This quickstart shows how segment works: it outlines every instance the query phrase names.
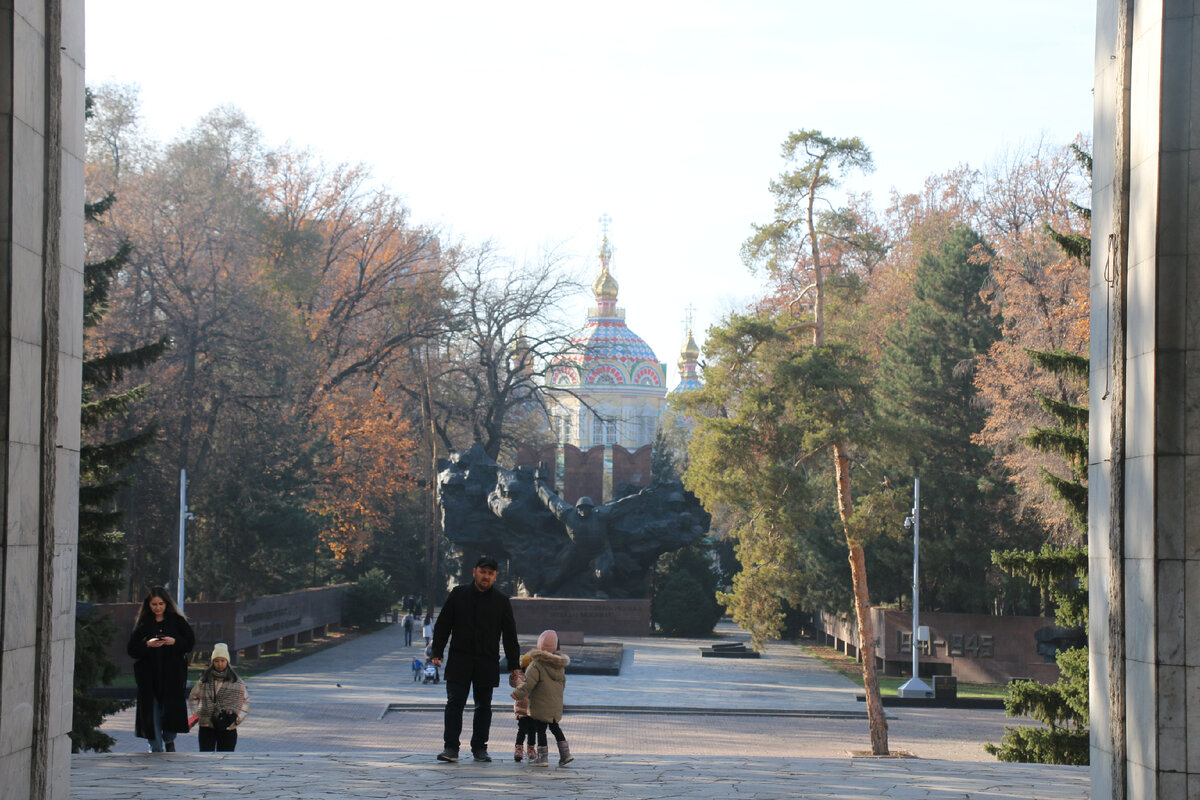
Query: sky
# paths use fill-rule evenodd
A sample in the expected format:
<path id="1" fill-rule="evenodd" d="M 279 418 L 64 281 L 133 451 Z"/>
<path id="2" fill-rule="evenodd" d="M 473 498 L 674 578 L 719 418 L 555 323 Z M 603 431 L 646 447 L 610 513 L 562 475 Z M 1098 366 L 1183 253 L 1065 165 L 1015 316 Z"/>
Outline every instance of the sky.
<path id="1" fill-rule="evenodd" d="M 874 154 L 875 172 L 848 180 L 846 190 L 871 192 L 881 210 L 892 191 L 919 192 L 926 178 L 966 164 L 979 168 L 1041 141 L 1062 145 L 1091 132 L 1096 0 L 1010 0 L 1002 4 L 934 0 L 817 2 L 806 0 L 611 0 L 605 3 L 370 0 L 235 0 L 90 0 L 86 5 L 88 86 L 111 82 L 140 86 L 143 129 L 158 141 L 170 141 L 220 104 L 239 107 L 271 143 L 309 147 L 329 162 L 366 163 L 378 182 L 403 198 L 417 222 L 435 224 L 470 242 L 491 240 L 520 262 L 551 246 L 571 255 L 588 282 L 597 273 L 602 214 L 608 216 L 614 271 L 628 323 L 668 365 L 672 387 L 689 306 L 698 342 L 705 330 L 760 294 L 762 283 L 739 259 L 740 244 L 773 213 L 767 183 L 785 168 L 779 148 L 791 130 L 816 129 L 835 137 L 859 136 Z M 590 296 L 568 311 L 582 324 Z"/>

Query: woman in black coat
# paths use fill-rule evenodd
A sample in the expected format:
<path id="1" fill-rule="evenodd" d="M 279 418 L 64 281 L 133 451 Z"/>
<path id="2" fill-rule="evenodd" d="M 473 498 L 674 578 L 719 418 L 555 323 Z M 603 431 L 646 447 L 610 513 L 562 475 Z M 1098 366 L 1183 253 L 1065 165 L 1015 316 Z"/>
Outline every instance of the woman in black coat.
<path id="1" fill-rule="evenodd" d="M 154 587 L 144 600 L 127 646 L 127 653 L 135 660 L 134 673 L 137 686 L 137 704 L 135 720 L 135 736 L 149 740 L 151 752 L 174 752 L 176 734 L 188 732 L 188 715 L 186 701 L 188 656 L 194 645 L 194 634 L 184 615 L 178 610 L 167 591 L 161 587 Z"/>

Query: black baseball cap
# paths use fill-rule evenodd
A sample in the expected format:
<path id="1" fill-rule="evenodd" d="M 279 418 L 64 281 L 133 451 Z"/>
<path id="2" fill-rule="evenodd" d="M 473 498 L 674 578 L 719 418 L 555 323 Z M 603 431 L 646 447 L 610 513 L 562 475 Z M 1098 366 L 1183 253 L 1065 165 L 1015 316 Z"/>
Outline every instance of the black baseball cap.
<path id="1" fill-rule="evenodd" d="M 475 563 L 475 568 L 481 568 L 486 567 L 498 571 L 499 567 L 498 561 L 494 558 L 490 556 L 483 556 Z"/>

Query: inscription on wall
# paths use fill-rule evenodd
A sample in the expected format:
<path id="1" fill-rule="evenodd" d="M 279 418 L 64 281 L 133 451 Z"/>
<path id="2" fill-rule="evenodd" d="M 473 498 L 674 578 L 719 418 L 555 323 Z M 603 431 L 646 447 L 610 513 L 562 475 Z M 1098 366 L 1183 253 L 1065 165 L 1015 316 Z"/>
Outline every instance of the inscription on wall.
<path id="1" fill-rule="evenodd" d="M 937 656 L 975 658 L 994 658 L 994 638 L 992 634 L 974 633 L 951 633 L 947 639 L 935 639 L 931 642 L 927 641 L 919 642 L 919 654 L 929 656 Z M 897 631 L 898 650 L 902 654 L 912 654 L 912 632 Z M 944 652 L 938 653 L 939 647 Z"/>

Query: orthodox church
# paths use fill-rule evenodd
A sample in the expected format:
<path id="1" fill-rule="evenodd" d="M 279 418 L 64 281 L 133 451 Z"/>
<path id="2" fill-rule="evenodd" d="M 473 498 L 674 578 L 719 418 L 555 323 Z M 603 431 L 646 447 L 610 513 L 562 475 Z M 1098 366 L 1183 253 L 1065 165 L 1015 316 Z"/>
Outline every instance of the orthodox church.
<path id="1" fill-rule="evenodd" d="M 600 270 L 592 285 L 595 304 L 588 312 L 583 332 L 572 339 L 571 348 L 552 365 L 548 379 L 553 388 L 549 400 L 551 445 L 522 454 L 521 463 L 531 465 L 541 462 L 549 468 L 554 485 L 566 501 L 573 503 L 585 495 L 598 504 L 611 500 L 621 492 L 649 485 L 652 450 L 667 397 L 667 370 L 648 343 L 627 325 L 624 310 L 617 305 L 619 286 L 611 270 L 612 249 L 606 233 L 599 252 Z M 689 328 L 679 363 L 681 379 L 676 391 L 698 388 L 697 361 L 700 353 Z"/>
<path id="2" fill-rule="evenodd" d="M 624 309 L 617 307 L 618 285 L 610 270 L 611 249 L 606 235 L 600 251 L 600 272 L 592 286 L 596 305 L 589 310 L 583 334 L 573 339 L 571 351 L 552 367 L 549 379 L 555 388 L 570 390 L 554 394 L 558 406 L 552 411 L 552 427 L 558 442 L 583 449 L 603 445 L 618 445 L 633 452 L 654 442 L 658 418 L 666 397 L 666 364 L 660 362 L 651 347 L 626 324 Z"/>

